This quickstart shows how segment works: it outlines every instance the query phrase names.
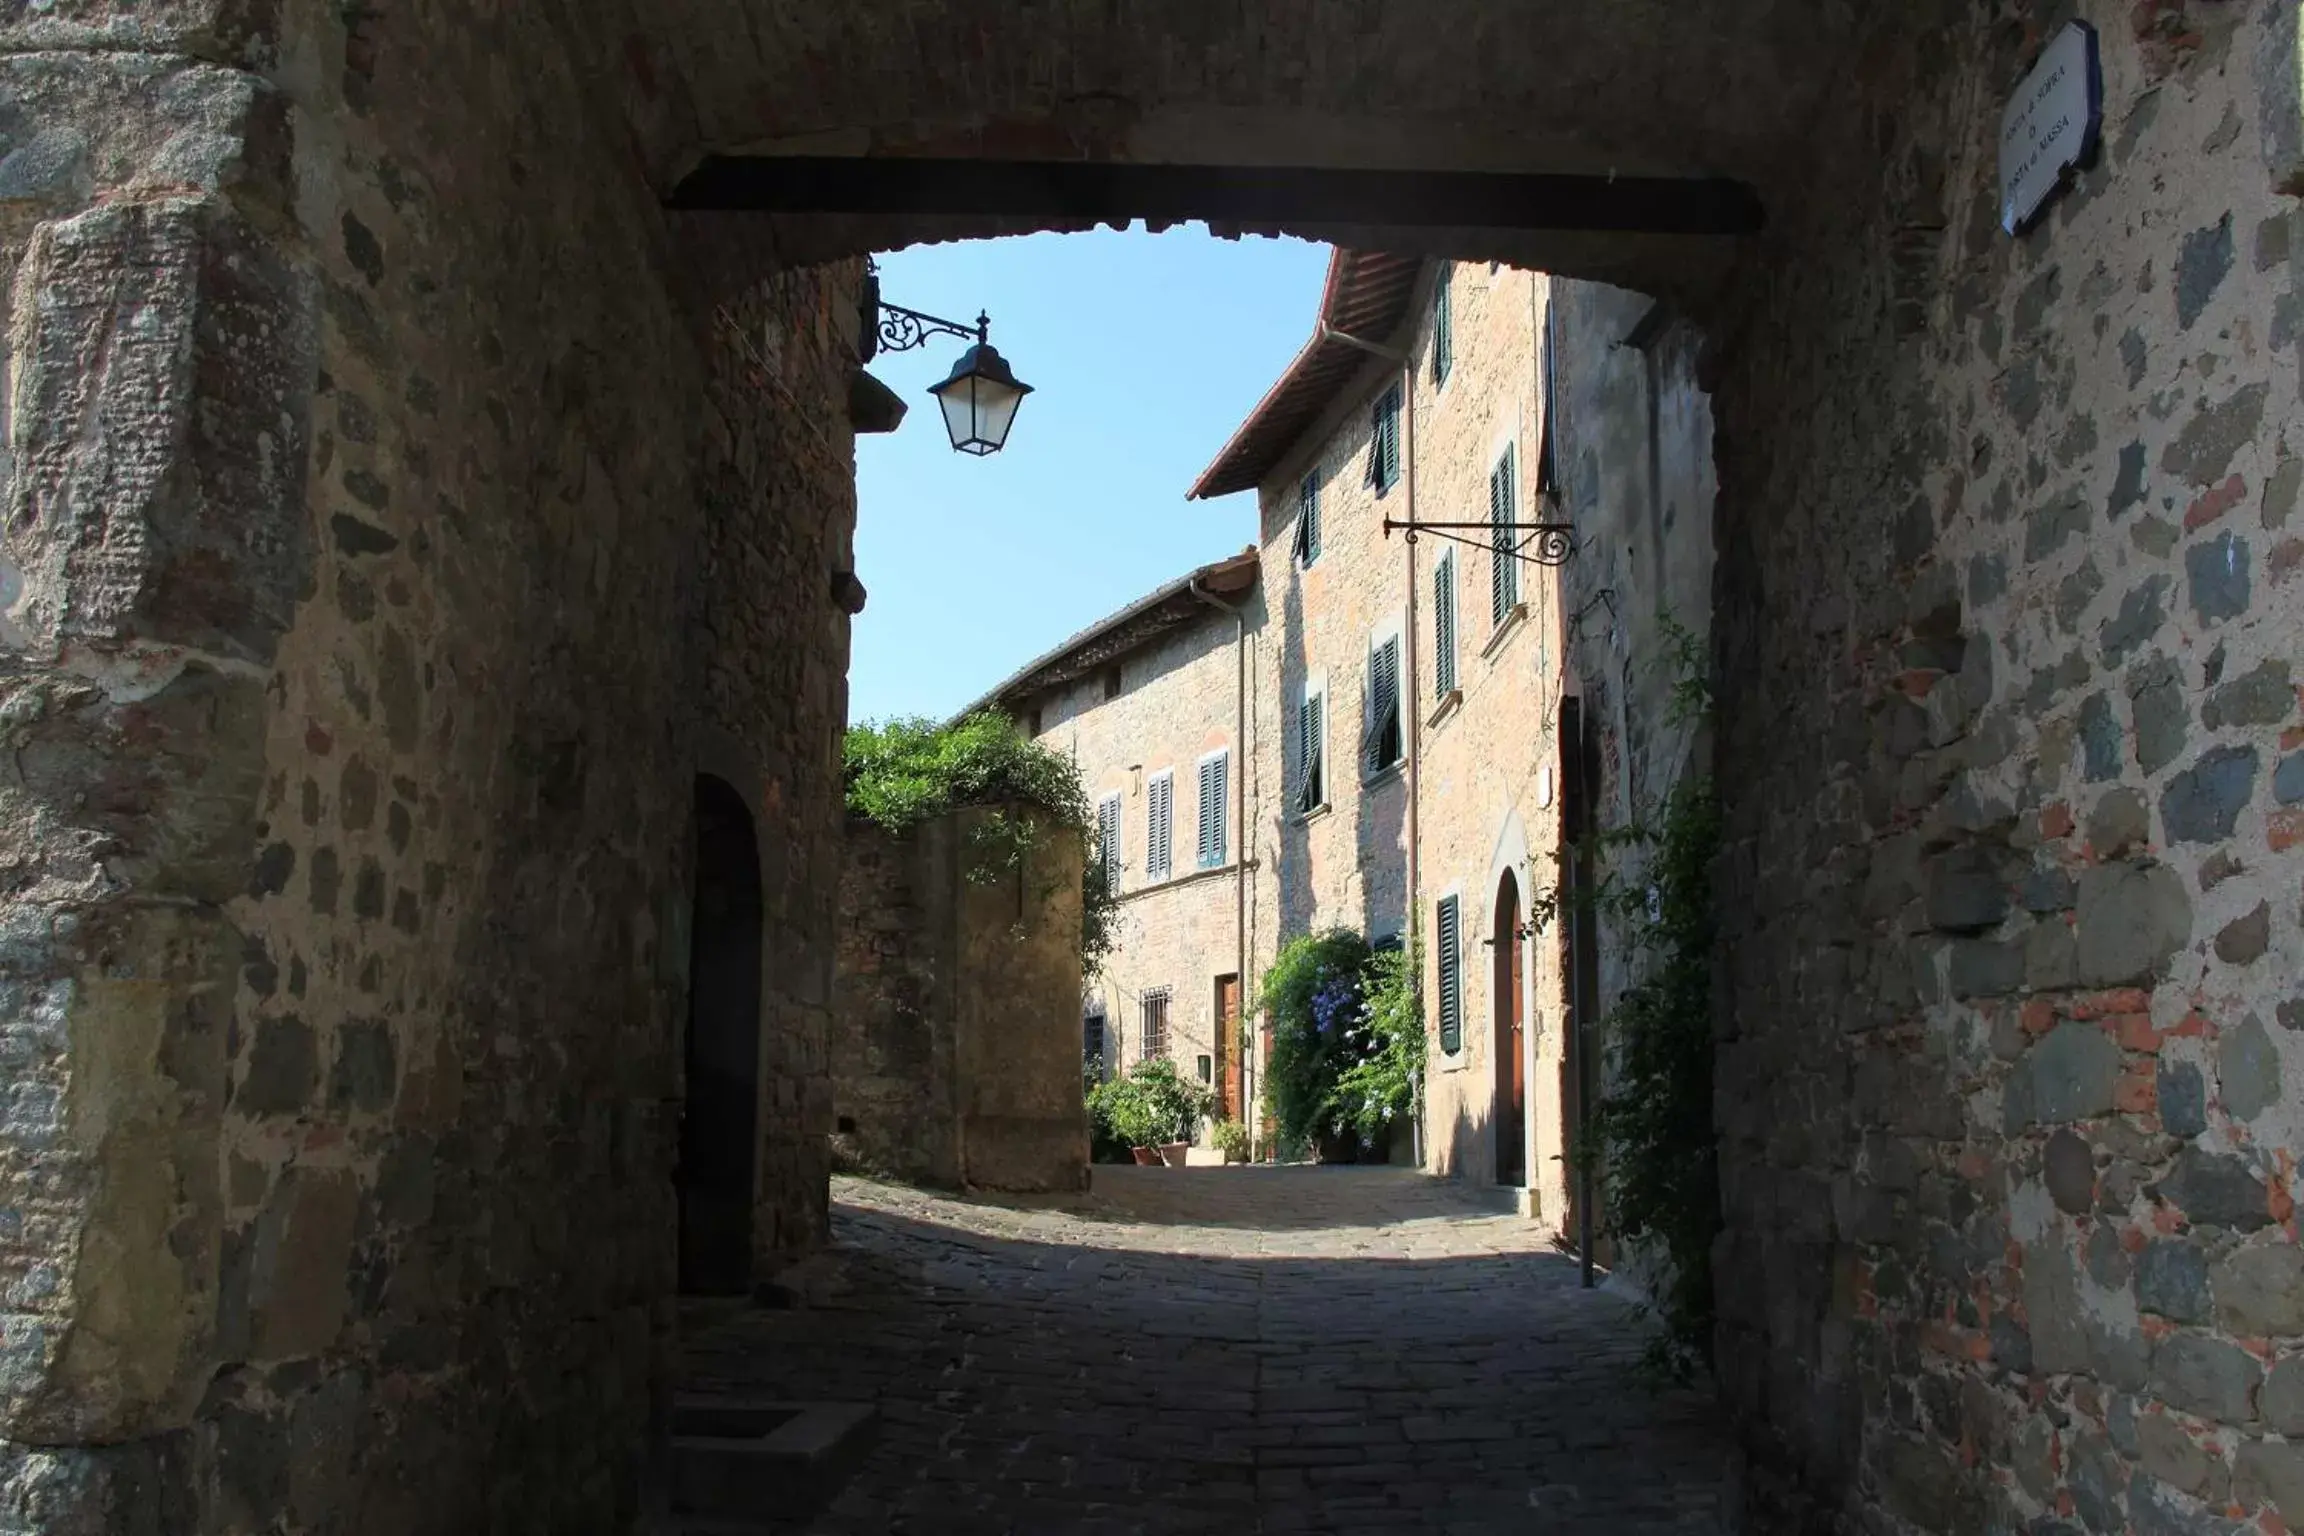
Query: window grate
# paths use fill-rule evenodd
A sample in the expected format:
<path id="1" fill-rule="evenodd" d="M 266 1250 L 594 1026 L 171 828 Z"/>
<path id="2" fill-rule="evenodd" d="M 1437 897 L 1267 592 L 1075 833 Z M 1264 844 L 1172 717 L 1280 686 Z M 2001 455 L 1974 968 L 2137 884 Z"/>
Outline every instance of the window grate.
<path id="1" fill-rule="evenodd" d="M 1165 1058 L 1169 1052 L 1169 1015 L 1170 993 L 1166 987 L 1145 992 L 1141 1000 L 1141 1060 L 1149 1061 Z"/>

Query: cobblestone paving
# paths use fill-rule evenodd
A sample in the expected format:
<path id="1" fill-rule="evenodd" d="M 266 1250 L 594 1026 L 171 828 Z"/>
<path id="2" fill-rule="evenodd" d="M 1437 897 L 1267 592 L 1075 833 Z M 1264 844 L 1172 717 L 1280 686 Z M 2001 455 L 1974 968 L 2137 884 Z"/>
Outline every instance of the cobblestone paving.
<path id="1" fill-rule="evenodd" d="M 1654 1391 L 1629 1377 L 1641 1340 L 1631 1308 L 1603 1292 L 1584 1292 L 1543 1229 L 1511 1215 L 1487 1193 L 1390 1169 L 1174 1169 L 1098 1168 L 1095 1194 L 1063 1202 L 983 1204 L 849 1179 L 835 1181 L 835 1248 L 795 1280 L 797 1306 L 689 1323 L 688 1386 L 879 1403 L 882 1443 L 827 1513 L 805 1529 L 832 1534 L 1362 1531 L 1708 1533 L 1733 1530 L 1732 1458 L 1708 1396 Z"/>

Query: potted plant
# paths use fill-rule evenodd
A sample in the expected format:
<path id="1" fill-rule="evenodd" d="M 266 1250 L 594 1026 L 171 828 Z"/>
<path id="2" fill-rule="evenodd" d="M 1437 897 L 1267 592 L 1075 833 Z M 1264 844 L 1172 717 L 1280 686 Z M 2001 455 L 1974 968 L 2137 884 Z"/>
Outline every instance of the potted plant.
<path id="1" fill-rule="evenodd" d="M 1201 1118 L 1208 1112 L 1212 1097 L 1207 1090 L 1182 1078 L 1171 1061 L 1158 1060 L 1139 1064 L 1123 1076 L 1099 1084 L 1088 1094 L 1088 1109 L 1095 1131 L 1110 1143 L 1126 1147 L 1139 1165 L 1181 1165 Z"/>
<path id="2" fill-rule="evenodd" d="M 1212 1144 L 1222 1153 L 1227 1164 L 1248 1162 L 1251 1139 L 1247 1125 L 1240 1120 L 1227 1118 L 1216 1122 L 1211 1133 Z"/>

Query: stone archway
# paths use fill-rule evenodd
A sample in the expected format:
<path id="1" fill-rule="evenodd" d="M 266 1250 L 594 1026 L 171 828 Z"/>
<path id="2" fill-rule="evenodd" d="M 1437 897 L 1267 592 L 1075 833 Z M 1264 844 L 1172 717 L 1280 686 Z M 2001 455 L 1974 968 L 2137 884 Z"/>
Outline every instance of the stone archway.
<path id="1" fill-rule="evenodd" d="M 9 626 L 15 1104 L 0 1132 L 0 1178 L 41 1195 L 10 1268 L 0 1431 L 54 1468 L 94 1527 L 162 1483 L 182 1509 L 222 1508 L 225 1473 L 176 1452 L 181 1432 L 374 1419 L 319 1485 L 408 1530 L 519 1506 L 543 1529 L 608 1529 L 628 1507 L 670 1248 L 679 821 L 705 716 L 756 748 L 767 887 L 775 1178 L 821 1189 L 822 1054 L 853 505 L 847 453 L 859 253 L 893 244 L 1066 224 L 1048 211 L 664 213 L 663 201 L 704 153 L 744 151 L 1735 179 L 1767 212 L 1760 236 L 1299 224 L 1299 233 L 1512 260 L 1670 296 L 1705 324 L 1718 453 L 1714 776 L 1722 797 L 1720 1368 L 1771 1516 L 1968 1529 L 2047 1518 L 2085 1466 L 2119 1518 L 2206 1519 L 2190 1493 L 2151 1482 L 2101 1407 L 2155 1379 L 2260 1464 L 2255 1360 L 2211 1311 L 2151 1312 L 2125 1245 L 2174 1243 L 2191 1266 L 2270 1248 L 2294 1204 L 2300 1065 L 2276 959 L 2299 945 L 2292 677 L 2298 459 L 2278 433 L 2294 384 L 2294 7 L 2078 0 L 2105 48 L 2107 148 L 2047 220 L 2017 239 L 1998 228 L 1996 113 L 2037 39 L 2029 7 L 1456 2 L 1188 8 L 1166 35 L 1110 4 L 472 7 L 54 6 L 1 25 L 14 191 Z M 484 1432 L 523 1395 L 534 1454 L 501 1458 Z M 821 1233 L 821 1196 L 795 1201 L 785 1248 Z M 2077 1427 L 2086 1455 L 2032 1454 L 2053 1423 Z M 1568 453 L 1562 492 L 1580 498 L 1602 460 Z M 527 1392 L 514 1361 L 560 1364 L 553 1394 Z M 2240 1387 L 2186 1397 L 2211 1355 Z"/>
<path id="2" fill-rule="evenodd" d="M 764 914 L 759 857 L 750 811 L 736 790 L 720 778 L 701 774 L 696 782 L 694 898 L 691 919 L 690 996 L 684 1044 L 685 1085 L 675 1182 L 679 1207 L 679 1281 L 683 1293 L 722 1295 L 747 1293 L 754 1279 L 754 1214 L 760 1165 L 762 963 Z"/>

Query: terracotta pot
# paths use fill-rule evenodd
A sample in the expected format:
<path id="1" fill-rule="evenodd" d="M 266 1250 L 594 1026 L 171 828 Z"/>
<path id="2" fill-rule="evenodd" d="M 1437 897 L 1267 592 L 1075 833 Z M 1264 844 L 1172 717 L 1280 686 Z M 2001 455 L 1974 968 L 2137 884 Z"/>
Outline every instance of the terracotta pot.
<path id="1" fill-rule="evenodd" d="M 1179 1141 L 1162 1145 L 1159 1149 L 1159 1157 L 1169 1167 L 1186 1167 L 1186 1155 L 1191 1143 Z"/>
<path id="2" fill-rule="evenodd" d="M 1160 1151 L 1156 1148 L 1139 1146 L 1131 1149 L 1134 1161 L 1137 1165 L 1154 1166 L 1160 1165 L 1163 1161 Z"/>

